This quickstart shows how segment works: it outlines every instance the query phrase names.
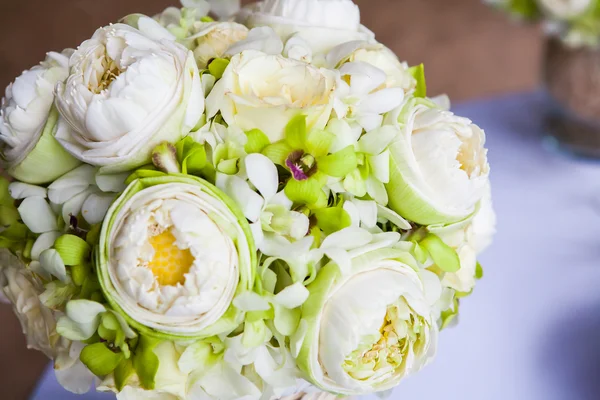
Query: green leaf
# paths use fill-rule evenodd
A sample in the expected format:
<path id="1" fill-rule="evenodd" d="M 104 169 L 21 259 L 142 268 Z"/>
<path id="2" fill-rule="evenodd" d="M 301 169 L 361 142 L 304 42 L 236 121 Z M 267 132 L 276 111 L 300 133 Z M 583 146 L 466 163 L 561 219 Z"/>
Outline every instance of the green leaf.
<path id="1" fill-rule="evenodd" d="M 131 359 L 123 359 L 117 367 L 114 372 L 115 385 L 118 391 L 120 391 L 126 386 L 129 379 L 133 374 L 134 372 L 133 364 Z"/>
<path id="2" fill-rule="evenodd" d="M 350 226 L 352 222 L 349 214 L 341 207 L 332 207 L 330 208 L 314 210 L 313 213 L 317 220 L 317 225 L 327 236 Z"/>
<path id="3" fill-rule="evenodd" d="M 356 153 L 353 146 L 349 146 L 344 149 L 337 152 L 329 156 L 321 157 L 317 160 L 317 168 L 322 172 L 332 177 L 343 178 L 356 169 L 358 165 Z"/>
<path id="4" fill-rule="evenodd" d="M 148 337 L 149 336 L 141 336 L 133 358 L 133 366 L 139 378 L 142 387 L 147 390 L 153 390 L 155 387 L 155 379 L 158 369 L 160 361 L 154 352 L 154 348 L 160 343 L 160 340 Z"/>
<path id="5" fill-rule="evenodd" d="M 270 145 L 270 141 L 268 137 L 261 130 L 257 129 L 253 129 L 245 133 L 248 139 L 248 140 L 245 146 L 245 150 L 247 154 L 260 153 L 268 146 Z"/>
<path id="6" fill-rule="evenodd" d="M 81 352 L 80 359 L 94 375 L 101 377 L 105 376 L 113 372 L 122 361 L 123 361 L 124 357 L 122 353 L 116 353 L 107 347 L 106 343 L 97 343 L 86 346 Z"/>
<path id="7" fill-rule="evenodd" d="M 308 135 L 306 142 L 306 146 L 307 152 L 314 156 L 315 158 L 324 156 L 328 154 L 331 147 L 335 139 L 335 135 L 327 131 L 314 129 Z"/>
<path id="8" fill-rule="evenodd" d="M 211 75 L 213 75 L 217 80 L 222 78 L 223 75 L 226 69 L 230 63 L 230 60 L 221 58 L 217 58 L 213 60 L 212 60 L 208 66 L 208 69 Z"/>
<path id="9" fill-rule="evenodd" d="M 286 127 L 285 131 L 285 135 L 287 143 L 293 150 L 297 150 L 304 149 L 306 144 L 307 136 L 307 129 L 306 116 L 301 114 L 292 118 Z"/>
<path id="10" fill-rule="evenodd" d="M 89 259 L 91 248 L 89 244 L 84 240 L 77 236 L 69 234 L 67 234 L 58 238 L 55 242 L 54 247 L 59 254 L 65 265 L 73 266 L 83 264 Z"/>
<path id="11" fill-rule="evenodd" d="M 437 236 L 433 234 L 429 234 L 419 243 L 421 247 L 427 250 L 436 265 L 445 272 L 453 273 L 459 271 L 461 267 L 459 257 L 456 251 L 445 243 Z"/>
<path id="12" fill-rule="evenodd" d="M 310 179 L 302 181 L 298 181 L 290 178 L 284 190 L 286 195 L 293 203 L 317 206 L 324 203 L 326 206 L 327 199 L 317 179 Z"/>
<path id="13" fill-rule="evenodd" d="M 278 142 L 270 145 L 263 149 L 262 154 L 268 158 L 274 163 L 278 165 L 285 166 L 285 162 L 287 158 L 293 150 L 286 142 L 282 141 L 283 142 Z"/>
<path id="14" fill-rule="evenodd" d="M 425 98 L 427 95 L 427 90 L 426 81 L 425 77 L 424 64 L 419 64 L 421 65 L 415 66 L 410 68 L 409 71 L 416 81 L 416 88 L 414 93 L 414 97 L 421 98 Z"/>

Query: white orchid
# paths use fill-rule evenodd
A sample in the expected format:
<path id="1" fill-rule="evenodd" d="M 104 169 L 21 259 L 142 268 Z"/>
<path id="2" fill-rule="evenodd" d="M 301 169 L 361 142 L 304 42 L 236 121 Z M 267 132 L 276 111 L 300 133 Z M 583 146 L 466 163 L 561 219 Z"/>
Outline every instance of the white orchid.
<path id="1" fill-rule="evenodd" d="M 291 210 L 293 204 L 287 197 L 283 190 L 278 192 L 279 179 L 277 169 L 271 160 L 260 154 L 250 154 L 244 159 L 245 171 L 248 176 L 247 181 L 239 177 L 219 174 L 217 178 L 217 186 L 226 192 L 238 205 L 243 211 L 245 216 L 251 223 L 251 227 L 256 245 L 262 251 L 262 245 L 266 235 L 280 235 L 295 240 L 299 240 L 308 234 L 309 226 L 308 217 L 304 214 Z"/>
<path id="2" fill-rule="evenodd" d="M 384 71 L 370 64 L 358 61 L 343 64 L 339 70 L 342 78 L 336 91 L 336 102 L 334 108 L 338 119 L 345 119 L 356 122 L 368 132 L 382 126 L 384 114 L 400 106 L 404 100 L 404 90 L 400 87 L 385 87 L 387 76 Z"/>

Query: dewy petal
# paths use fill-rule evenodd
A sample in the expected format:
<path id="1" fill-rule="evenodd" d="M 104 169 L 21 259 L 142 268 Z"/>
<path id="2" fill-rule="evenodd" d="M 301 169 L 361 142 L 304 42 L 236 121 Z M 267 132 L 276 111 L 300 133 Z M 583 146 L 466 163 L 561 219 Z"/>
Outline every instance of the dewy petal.
<path id="1" fill-rule="evenodd" d="M 44 198 L 40 197 L 29 197 L 22 202 L 18 209 L 21 218 L 27 227 L 34 233 L 43 233 L 57 230 L 57 219 L 50 206 Z"/>
<path id="2" fill-rule="evenodd" d="M 266 202 L 269 202 L 269 199 L 276 195 L 279 182 L 277 169 L 274 163 L 264 155 L 258 153 L 247 155 L 245 161 L 247 174 L 250 181 L 262 195 Z"/>

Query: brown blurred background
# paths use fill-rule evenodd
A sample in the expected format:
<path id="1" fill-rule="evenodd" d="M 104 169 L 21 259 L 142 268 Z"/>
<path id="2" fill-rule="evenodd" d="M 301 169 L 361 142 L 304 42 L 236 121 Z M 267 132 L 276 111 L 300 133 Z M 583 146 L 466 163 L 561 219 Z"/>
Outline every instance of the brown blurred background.
<path id="1" fill-rule="evenodd" d="M 539 28 L 512 25 L 505 16 L 481 4 L 481 0 L 356 0 L 362 7 L 364 23 L 376 33 L 379 40 L 390 47 L 409 64 L 425 63 L 430 94 L 448 93 L 454 102 L 532 89 L 537 86 L 543 42 Z M 171 5 L 177 5 L 179 0 L 0 0 L 0 87 L 4 87 L 23 70 L 39 62 L 47 51 L 74 47 L 93 34 L 95 29 L 130 13 L 139 12 L 152 15 Z M 43 355 L 27 350 L 17 322 L 9 307 L 0 304 L 0 375 L 1 399 L 14 400 L 26 399 L 47 361 Z"/>

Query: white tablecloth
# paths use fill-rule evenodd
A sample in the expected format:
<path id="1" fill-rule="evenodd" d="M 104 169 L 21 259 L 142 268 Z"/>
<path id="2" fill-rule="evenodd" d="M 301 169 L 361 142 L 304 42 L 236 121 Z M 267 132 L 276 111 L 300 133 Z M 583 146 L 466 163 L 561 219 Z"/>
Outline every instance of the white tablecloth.
<path id="1" fill-rule="evenodd" d="M 498 215 L 498 234 L 493 246 L 481 258 L 486 274 L 472 296 L 462 303 L 459 327 L 442 332 L 437 359 L 419 374 L 404 381 L 394 393 L 391 399 L 530 400 L 598 400 L 600 395 L 600 163 L 570 159 L 545 148 L 541 139 L 544 134 L 541 116 L 544 108 L 540 94 L 527 94 L 465 104 L 455 108 L 457 113 L 471 118 L 487 131 L 495 204 Z M 58 387 L 51 370 L 42 378 L 32 400 L 96 400 L 113 398 L 106 395 L 71 396 Z"/>

